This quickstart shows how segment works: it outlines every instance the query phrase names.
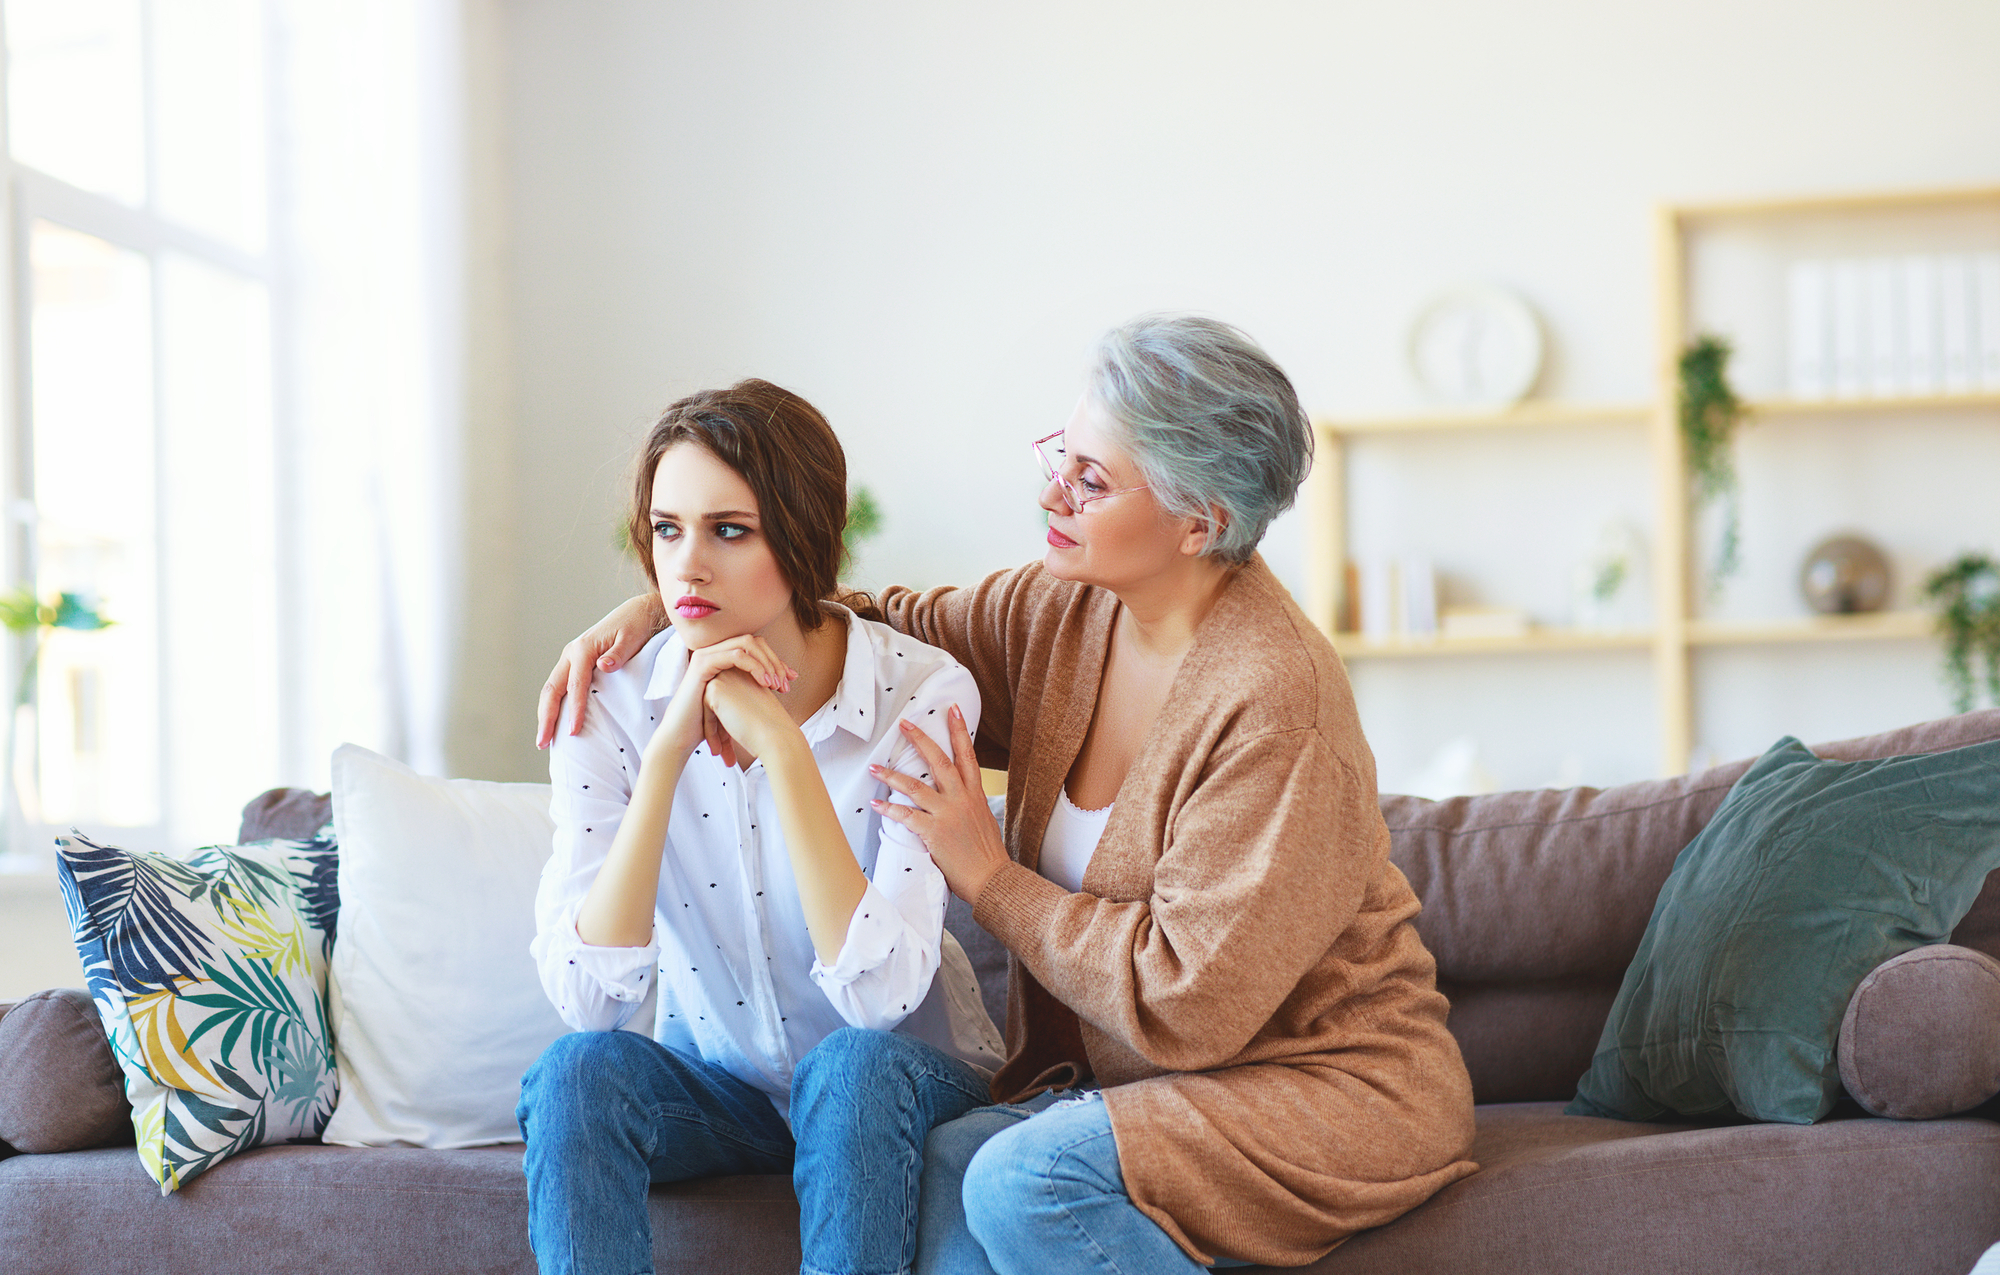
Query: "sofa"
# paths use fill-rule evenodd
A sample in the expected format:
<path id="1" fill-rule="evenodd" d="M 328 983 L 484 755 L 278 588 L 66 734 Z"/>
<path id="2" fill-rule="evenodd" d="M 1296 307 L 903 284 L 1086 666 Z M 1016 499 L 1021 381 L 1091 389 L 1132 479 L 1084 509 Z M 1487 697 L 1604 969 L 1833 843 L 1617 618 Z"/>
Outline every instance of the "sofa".
<path id="1" fill-rule="evenodd" d="M 1385 1275 L 1389 1272 L 1897 1272 L 1901 1275 L 1964 1275 L 2000 1233 L 2000 1103 L 1932 1120 L 1876 1119 L 1849 1102 L 1817 1125 L 1632 1123 L 1564 1115 L 1675 855 L 1702 829 L 1748 761 L 1689 776 L 1599 790 L 1517 792 L 1436 802 L 1384 795 L 1395 859 L 1424 903 L 1419 927 L 1433 952 L 1479 1105 L 1474 1157 L 1483 1168 L 1391 1224 L 1357 1235 L 1306 1270 L 1331 1275 Z M 115 1070 L 87 996 L 59 990 L 36 997 L 37 1047 L 6 1049 L 8 1019 L 0 1024 L 0 1134 L 32 1145 L 0 1147 L 0 1271 L 264 1274 L 281 1271 L 531 1273 L 519 1146 L 446 1151 L 291 1145 L 268 1147 L 227 1160 L 172 1196 L 160 1197 L 127 1144 L 54 1151 L 53 1146 L 116 1140 L 122 1115 Z M 796 1204 L 785 1176 L 721 1178 L 653 1188 L 650 1199 L 657 1270 L 695 1275 L 774 1275 L 797 1270 Z M 1823 756 L 1844 759 L 1933 752 L 2000 737 L 2000 709 L 1815 748 Z M 277 791 L 247 808 L 244 837 L 309 833 L 325 810 L 311 794 Z M 2000 956 L 2000 872 L 1951 936 L 1963 948 Z M 1003 956 L 960 909 L 950 922 L 978 966 L 988 998 L 999 996 Z"/>

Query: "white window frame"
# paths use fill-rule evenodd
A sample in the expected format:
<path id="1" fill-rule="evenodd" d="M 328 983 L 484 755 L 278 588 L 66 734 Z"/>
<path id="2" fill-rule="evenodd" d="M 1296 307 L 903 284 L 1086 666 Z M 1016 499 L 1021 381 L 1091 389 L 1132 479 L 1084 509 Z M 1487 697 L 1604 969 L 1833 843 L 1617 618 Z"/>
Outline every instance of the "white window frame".
<path id="1" fill-rule="evenodd" d="M 31 231 L 41 219 L 144 255 L 151 280 L 152 395 L 155 438 L 167 418 L 163 401 L 162 296 L 158 283 L 162 253 L 174 252 L 265 286 L 270 330 L 270 404 L 277 547 L 278 727 L 281 754 L 273 769 L 285 774 L 299 773 L 297 696 L 285 692 L 297 685 L 296 631 L 289 617 L 296 614 L 295 534 L 284 514 L 295 486 L 287 372 L 292 363 L 291 323 L 279 260 L 284 158 L 277 142 L 283 72 L 278 12 L 271 0 L 259 5 L 263 25 L 266 186 L 264 251 L 253 254 L 169 220 L 158 211 L 153 7 L 161 0 L 140 0 L 146 203 L 139 209 L 61 180 L 13 159 L 5 23 L 0 21 L 0 181 L 5 183 L 3 285 L 9 301 L 0 317 L 0 348 L 7 390 L 0 398 L 0 445 L 4 445 L 4 541 L 0 561 L 7 590 L 37 578 L 33 438 Z M 154 656 L 159 668 L 159 822 L 145 827 L 119 827 L 115 835 L 131 849 L 164 849 L 173 820 L 175 767 L 199 764 L 199 759 L 176 759 L 169 747 L 172 713 L 184 712 L 228 713 L 235 691 L 227 687 L 173 687 L 167 678 L 169 626 L 161 622 Z M 33 646 L 15 638 L 9 644 L 0 693 L 8 729 L 12 728 L 12 694 Z M 155 491 L 156 578 L 164 587 L 172 574 L 163 533 L 167 493 Z M 29 824 L 27 844 L 42 856 L 65 825 Z M 33 751 L 39 745 L 24 734 L 16 748 Z"/>

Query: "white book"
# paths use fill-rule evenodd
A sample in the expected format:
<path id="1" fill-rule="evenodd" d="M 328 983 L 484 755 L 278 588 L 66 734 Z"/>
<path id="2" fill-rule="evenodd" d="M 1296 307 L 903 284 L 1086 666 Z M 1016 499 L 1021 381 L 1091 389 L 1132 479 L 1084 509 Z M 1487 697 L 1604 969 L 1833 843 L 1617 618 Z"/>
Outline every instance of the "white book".
<path id="1" fill-rule="evenodd" d="M 1973 260 L 1969 255 L 1955 254 L 1942 257 L 1939 263 L 1939 298 L 1941 371 L 1941 389 L 1948 394 L 1968 393 L 1976 386 L 1974 317 L 1974 277 Z"/>
<path id="2" fill-rule="evenodd" d="M 1839 398 L 1862 398 L 1869 382 L 1866 360 L 1865 291 L 1864 263 L 1859 259 L 1844 259 L 1833 262 L 1831 274 L 1833 355 L 1832 383 L 1834 395 Z"/>
<path id="3" fill-rule="evenodd" d="M 1831 393 L 1828 372 L 1830 336 L 1829 263 L 1823 260 L 1800 260 L 1790 264 L 1787 275 L 1789 355 L 1789 394 L 1796 399 L 1824 399 Z"/>
<path id="4" fill-rule="evenodd" d="M 1901 273 L 1894 258 L 1883 257 L 1866 259 L 1864 278 L 1864 309 L 1866 332 L 1868 392 L 1875 397 L 1891 397 L 1905 392 L 1904 354 L 1901 341 L 1903 325 L 1903 298 Z"/>
<path id="5" fill-rule="evenodd" d="M 1903 339 L 1906 392 L 1914 396 L 1935 395 L 1941 389 L 1941 352 L 1939 347 L 1938 260 L 1932 255 L 1912 255 L 1902 259 L 1903 283 Z"/>
<path id="6" fill-rule="evenodd" d="M 1363 636 L 1371 642 L 1386 642 L 1394 640 L 1397 634 L 1397 595 L 1395 562 L 1383 556 L 1371 556 L 1359 564 L 1360 619 Z"/>
<path id="7" fill-rule="evenodd" d="M 1428 640 L 1437 634 L 1437 599 L 1435 571 L 1430 560 L 1419 556 L 1406 556 L 1400 563 L 1399 580 L 1401 588 L 1402 616 L 1401 630 L 1405 637 Z"/>
<path id="8" fill-rule="evenodd" d="M 1976 254 L 1974 261 L 1975 285 L 1975 319 L 1979 356 L 1979 387 L 1989 391 L 2000 391 L 2000 251 L 1986 251 Z"/>

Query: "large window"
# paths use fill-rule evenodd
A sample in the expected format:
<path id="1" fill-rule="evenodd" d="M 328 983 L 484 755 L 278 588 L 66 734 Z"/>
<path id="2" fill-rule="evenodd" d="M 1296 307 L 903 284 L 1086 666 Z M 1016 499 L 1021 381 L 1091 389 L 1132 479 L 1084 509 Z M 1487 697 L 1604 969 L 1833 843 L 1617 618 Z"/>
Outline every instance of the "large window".
<path id="1" fill-rule="evenodd" d="M 267 21 L 263 0 L 4 0 L 12 319 L 7 462 L 7 586 L 83 594 L 117 623 L 103 632 L 56 631 L 15 641 L 3 687 L 7 697 L 40 642 L 27 700 L 13 710 L 17 827 L 35 848 L 69 825 L 134 844 L 228 839 L 242 801 L 279 776 L 278 591 L 272 372 Z"/>

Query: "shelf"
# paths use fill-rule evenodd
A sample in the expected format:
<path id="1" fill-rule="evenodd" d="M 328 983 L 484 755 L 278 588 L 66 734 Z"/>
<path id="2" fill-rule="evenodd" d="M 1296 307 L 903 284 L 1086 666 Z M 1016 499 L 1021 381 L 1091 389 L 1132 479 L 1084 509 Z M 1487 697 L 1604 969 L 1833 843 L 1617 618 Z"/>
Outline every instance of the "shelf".
<path id="1" fill-rule="evenodd" d="M 1927 412 L 1957 409 L 2000 409 L 2000 392 L 1978 392 L 1963 394 L 1925 396 L 1802 400 L 1778 399 L 1747 402 L 1745 406 L 1752 417 L 1840 416 L 1845 415 L 1881 415 L 1899 412 Z"/>
<path id="2" fill-rule="evenodd" d="M 1719 202 L 1672 208 L 1671 215 L 1682 223 L 1789 216 L 1920 211 L 1939 206 L 1958 207 L 2000 203 L 2000 187 L 1942 189 Z"/>
<path id="3" fill-rule="evenodd" d="M 1661 208 L 1655 220 L 1655 396 L 1644 402 L 1595 403 L 1533 400 L 1502 410 L 1420 408 L 1406 415 L 1321 416 L 1313 421 L 1318 449 L 1302 500 L 1313 529 L 1307 548 L 1306 609 L 1313 622 L 1328 632 L 1347 609 L 1350 459 L 1370 441 L 1403 439 L 1415 462 L 1427 462 L 1435 449 L 1470 442 L 1474 451 L 1496 431 L 1571 430 L 1562 436 L 1531 440 L 1549 452 L 1596 450 L 1596 442 L 1643 442 L 1654 507 L 1648 556 L 1654 630 L 1607 632 L 1551 626 L 1508 637 L 1373 641 L 1356 632 L 1332 633 L 1336 649 L 1349 661 L 1493 658 L 1546 654 L 1553 673 L 1566 653 L 1580 663 L 1593 651 L 1651 668 L 1661 775 L 1683 774 L 1698 740 L 1698 684 L 1709 672 L 1703 652 L 1759 649 L 1781 658 L 1800 658 L 1808 645 L 1831 653 L 1846 643 L 1855 663 L 1935 649 L 1935 618 L 1922 610 L 1825 617 L 1790 615 L 1728 620 L 1698 618 L 1688 464 L 1677 420 L 1677 370 L 1691 329 L 1695 289 L 1733 288 L 1745 264 L 1728 254 L 1737 240 L 1786 261 L 1847 237 L 1872 251 L 1991 249 L 2000 185 L 1974 189 L 1747 201 Z M 1805 400 L 1778 395 L 1744 402 L 1749 417 L 1789 435 L 1803 431 L 1823 447 L 1852 446 L 1851 429 L 1905 431 L 1927 426 L 2000 425 L 2000 390 L 1989 387 L 1971 393 Z M 1717 243 L 1725 250 L 1714 269 L 1695 267 L 1713 256 Z M 1874 652 L 1868 643 L 1908 643 Z M 1620 466 L 1639 462 L 1626 448 Z M 1533 672 L 1517 665 L 1505 677 Z M 1631 436 L 1602 434 L 1606 426 Z"/>
<path id="4" fill-rule="evenodd" d="M 1784 620 L 1751 622 L 1703 620 L 1690 621 L 1687 640 L 1694 646 L 1756 645 L 1882 640 L 1907 640 L 1928 638 L 1935 632 L 1935 617 L 1928 611 L 1913 610 L 1852 615 L 1818 616 Z"/>
<path id="5" fill-rule="evenodd" d="M 1345 435 L 1443 431 L 1507 430 L 1538 427 L 1625 426 L 1645 424 L 1654 408 L 1645 403 L 1592 404 L 1530 401 L 1507 409 L 1479 411 L 1457 411 L 1393 417 L 1345 419 L 1321 418 L 1315 422 L 1320 430 Z"/>
<path id="6" fill-rule="evenodd" d="M 1379 658 L 1414 658 L 1509 653 L 1563 652 L 1597 650 L 1639 650 L 1651 647 L 1656 638 L 1648 631 L 1596 631 L 1561 628 L 1534 628 L 1522 635 L 1484 638 L 1439 638 L 1420 640 L 1371 641 L 1356 633 L 1334 634 L 1335 647 L 1344 659 Z"/>

